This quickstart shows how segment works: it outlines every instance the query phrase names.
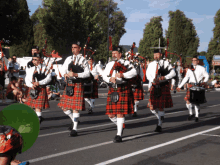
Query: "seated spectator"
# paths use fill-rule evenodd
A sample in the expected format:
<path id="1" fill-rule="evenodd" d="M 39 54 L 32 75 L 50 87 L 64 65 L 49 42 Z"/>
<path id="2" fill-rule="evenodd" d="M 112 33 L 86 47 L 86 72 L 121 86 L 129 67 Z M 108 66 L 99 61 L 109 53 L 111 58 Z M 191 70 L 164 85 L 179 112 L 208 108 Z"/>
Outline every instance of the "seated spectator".
<path id="1" fill-rule="evenodd" d="M 50 85 L 50 89 L 51 93 L 49 94 L 48 99 L 54 100 L 54 99 L 58 100 L 60 98 L 60 94 L 59 85 L 57 82 L 57 81 L 56 77 L 52 77 L 52 85 Z"/>
<path id="2" fill-rule="evenodd" d="M 6 97 L 9 99 L 18 101 L 19 99 L 20 103 L 27 101 L 23 98 L 22 97 L 23 93 L 22 92 L 20 89 L 19 84 L 19 82 L 18 82 L 16 77 L 12 76 L 14 77 L 11 77 L 11 82 L 8 84 L 6 92 Z"/>
<path id="3" fill-rule="evenodd" d="M 51 76 L 57 76 L 55 72 L 55 69 L 52 69 Z"/>

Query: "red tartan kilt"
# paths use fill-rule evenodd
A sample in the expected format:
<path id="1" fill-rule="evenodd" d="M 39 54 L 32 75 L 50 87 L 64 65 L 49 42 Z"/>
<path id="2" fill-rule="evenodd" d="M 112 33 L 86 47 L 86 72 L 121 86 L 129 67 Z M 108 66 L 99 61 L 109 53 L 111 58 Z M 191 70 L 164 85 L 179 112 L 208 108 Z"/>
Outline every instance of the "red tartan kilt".
<path id="1" fill-rule="evenodd" d="M 190 92 L 189 87 L 190 89 L 193 85 L 192 84 L 188 84 L 186 95 L 184 98 L 185 101 L 190 101 Z"/>
<path id="2" fill-rule="evenodd" d="M 76 83 L 72 84 L 68 84 L 68 86 L 74 86 L 74 92 L 73 96 L 70 96 L 66 95 L 66 88 L 65 88 L 61 99 L 59 103 L 58 102 L 58 107 L 65 109 L 75 110 L 79 110 L 84 111 L 85 109 L 84 92 L 84 88 L 83 83 Z"/>
<path id="3" fill-rule="evenodd" d="M 134 103 L 132 90 L 130 85 L 121 85 L 121 87 L 119 87 L 116 89 L 114 89 L 110 87 L 109 88 L 107 99 L 106 111 L 106 115 L 127 114 L 133 114 L 134 112 Z M 116 103 L 112 102 L 111 99 L 110 94 L 113 92 L 118 92 L 119 94 L 119 101 Z"/>
<path id="4" fill-rule="evenodd" d="M 139 83 L 138 87 L 134 89 L 136 90 L 133 92 L 134 98 L 134 100 L 143 100 L 144 98 L 143 92 L 143 88 L 141 83 Z"/>
<path id="5" fill-rule="evenodd" d="M 36 99 L 32 99 L 30 95 L 30 92 L 28 92 L 32 89 L 30 87 L 28 90 L 27 101 L 24 103 L 27 105 L 31 107 L 31 108 L 46 109 L 50 107 L 49 105 L 48 96 L 46 91 L 46 87 L 42 88 L 38 88 L 39 92 L 38 97 Z"/>
<path id="6" fill-rule="evenodd" d="M 173 104 L 171 95 L 169 85 L 166 85 L 161 87 L 161 91 L 162 95 L 158 98 L 157 99 L 154 95 L 154 91 L 155 87 L 153 86 L 151 87 L 150 92 L 150 97 L 149 99 L 150 107 L 152 107 L 154 111 L 157 108 L 163 109 L 164 108 L 169 108 L 173 107 Z"/>
<path id="7" fill-rule="evenodd" d="M 85 99 L 86 98 L 89 98 L 93 99 L 98 98 L 98 84 L 97 80 L 93 80 L 93 92 L 90 94 L 84 94 Z"/>

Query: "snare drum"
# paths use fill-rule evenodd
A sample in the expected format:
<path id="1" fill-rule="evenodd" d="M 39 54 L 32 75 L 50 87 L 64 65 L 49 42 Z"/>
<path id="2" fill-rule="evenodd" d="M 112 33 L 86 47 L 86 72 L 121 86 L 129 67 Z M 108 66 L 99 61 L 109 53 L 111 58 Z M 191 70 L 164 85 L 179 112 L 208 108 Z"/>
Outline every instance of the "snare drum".
<path id="1" fill-rule="evenodd" d="M 189 89 L 190 91 L 190 102 L 194 104 L 202 104 L 207 102 L 205 96 L 205 88 L 196 86 L 194 86 Z"/>

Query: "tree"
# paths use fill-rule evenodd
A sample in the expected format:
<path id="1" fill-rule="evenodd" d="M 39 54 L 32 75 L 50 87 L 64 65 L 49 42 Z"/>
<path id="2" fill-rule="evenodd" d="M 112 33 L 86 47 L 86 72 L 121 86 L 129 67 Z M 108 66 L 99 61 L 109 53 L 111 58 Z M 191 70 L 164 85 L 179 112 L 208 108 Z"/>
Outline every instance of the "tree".
<path id="1" fill-rule="evenodd" d="M 153 49 L 150 49 L 150 47 L 158 47 L 159 43 L 159 37 L 161 40 L 161 45 L 159 46 L 164 47 L 165 45 L 165 40 L 163 36 L 163 31 L 161 21 L 163 21 L 162 17 L 160 16 L 158 17 L 154 17 L 150 19 L 150 23 L 149 21 L 145 26 L 143 37 L 143 39 L 141 39 L 139 43 L 139 47 L 138 50 L 141 55 L 142 56 L 146 57 L 146 56 L 151 60 L 153 60 Z"/>
<path id="2" fill-rule="evenodd" d="M 219 9 L 216 14 L 214 18 L 214 22 L 215 26 L 213 29 L 213 39 L 212 37 L 209 43 L 208 48 L 208 49 L 206 57 L 209 62 L 210 63 L 211 63 L 211 59 L 212 61 L 214 55 L 220 55 L 220 42 L 219 44 L 220 40 L 219 41 L 220 37 L 220 9 Z"/>
<path id="3" fill-rule="evenodd" d="M 22 27 L 22 24 L 19 19 L 20 16 L 19 12 L 18 14 L 19 8 L 18 9 L 19 2 L 16 0 L 6 0 L 0 2 L 0 18 L 1 22 L 0 27 L 1 31 L 0 36 L 0 40 L 4 39 L 10 41 L 10 45 L 14 43 L 19 43 L 20 41 L 21 36 L 24 34 L 20 32 L 20 31 Z"/>
<path id="4" fill-rule="evenodd" d="M 206 51 L 202 51 L 198 53 L 200 54 L 198 55 L 206 56 L 207 54 L 207 52 Z"/>
<path id="5" fill-rule="evenodd" d="M 35 44 L 41 47 L 44 45 L 45 38 L 48 38 L 48 51 L 56 50 L 62 55 L 67 55 L 71 54 L 71 44 L 74 40 L 78 40 L 82 43 L 85 44 L 88 36 L 91 35 L 91 40 L 88 46 L 93 48 L 97 50 L 96 55 L 96 59 L 106 58 L 107 48 L 107 12 L 108 2 L 103 0 L 62 0 L 43 0 L 43 8 L 38 8 L 35 13 L 30 17 L 34 24 L 34 30 Z M 122 36 L 125 32 L 124 25 L 126 21 L 124 14 L 120 11 L 118 11 L 117 4 L 113 2 L 110 5 L 110 32 L 113 36 L 113 44 L 118 44 Z"/>
<path id="6" fill-rule="evenodd" d="M 169 38 L 169 43 L 168 52 L 172 52 L 172 53 L 176 52 L 178 55 L 182 54 L 183 56 L 183 60 L 184 60 L 186 56 L 192 56 L 197 54 L 197 50 L 199 45 L 199 39 L 196 32 L 195 27 L 193 24 L 191 19 L 187 18 L 183 12 L 179 10 L 174 11 L 176 12 L 170 11 L 169 12 L 169 19 L 170 17 L 168 30 L 166 33 L 166 38 Z M 173 59 L 172 62 L 174 62 L 179 57 L 172 55 L 168 56 Z"/>
<path id="7" fill-rule="evenodd" d="M 10 48 L 10 54 L 11 56 L 16 55 L 21 57 L 26 56 L 30 56 L 31 52 L 31 47 L 32 47 L 34 42 L 33 33 L 33 24 L 29 16 L 29 12 L 27 2 L 26 0 L 19 0 L 18 7 L 16 8 L 20 9 L 17 11 L 17 19 L 19 20 L 20 32 L 23 35 L 20 37 L 20 41 L 17 43 L 13 43 L 11 47 Z"/>

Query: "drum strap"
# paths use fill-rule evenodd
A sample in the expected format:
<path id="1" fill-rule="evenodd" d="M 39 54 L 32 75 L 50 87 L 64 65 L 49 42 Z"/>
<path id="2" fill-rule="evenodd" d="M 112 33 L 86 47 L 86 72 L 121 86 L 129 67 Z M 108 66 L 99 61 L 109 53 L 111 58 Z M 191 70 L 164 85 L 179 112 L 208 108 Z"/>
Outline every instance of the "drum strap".
<path id="1" fill-rule="evenodd" d="M 198 84 L 198 82 L 196 77 L 194 71 L 192 71 L 196 81 L 196 84 Z"/>

